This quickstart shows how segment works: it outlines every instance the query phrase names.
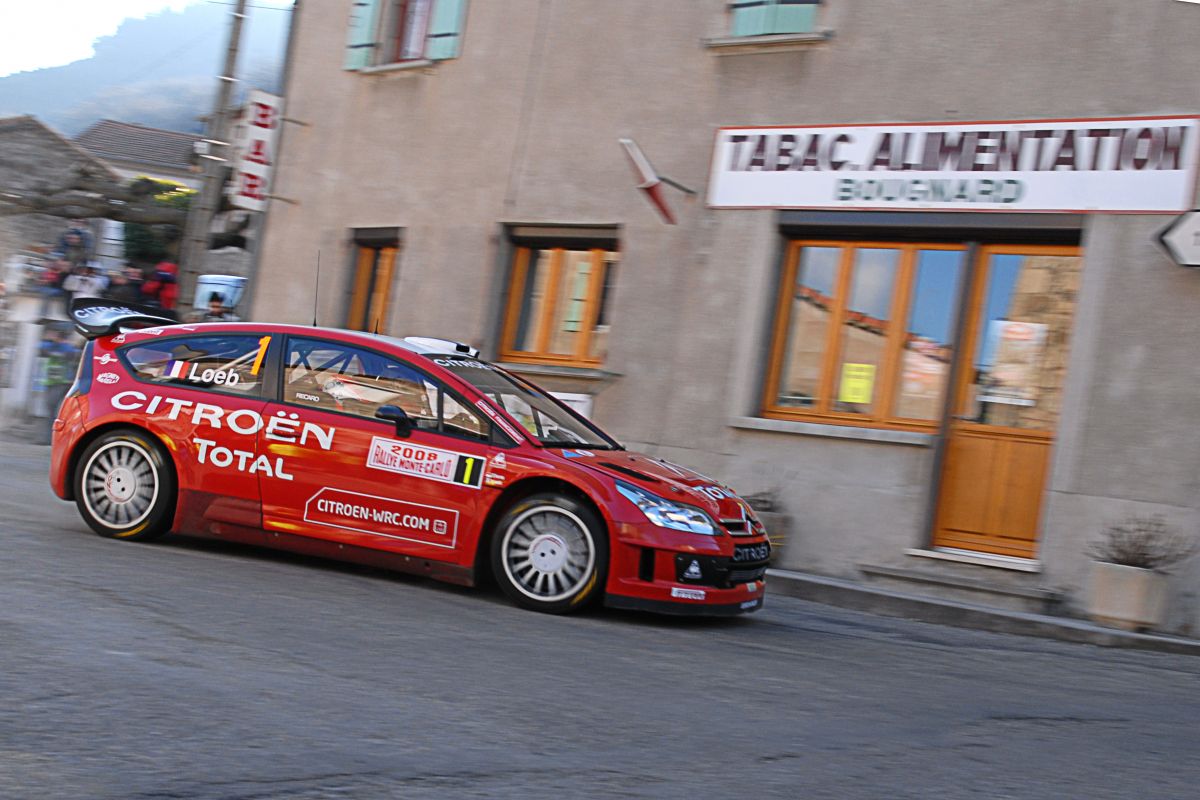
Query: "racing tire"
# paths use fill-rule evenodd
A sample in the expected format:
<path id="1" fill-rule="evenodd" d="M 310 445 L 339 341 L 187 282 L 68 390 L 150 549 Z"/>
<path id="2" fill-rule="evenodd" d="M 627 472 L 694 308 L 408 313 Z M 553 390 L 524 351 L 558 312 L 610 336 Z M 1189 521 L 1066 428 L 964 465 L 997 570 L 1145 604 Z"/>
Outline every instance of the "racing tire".
<path id="1" fill-rule="evenodd" d="M 521 499 L 505 512 L 496 525 L 491 541 L 491 562 L 493 575 L 503 591 L 515 604 L 523 608 L 553 614 L 575 613 L 592 604 L 603 594 L 609 563 L 608 542 L 603 522 L 592 509 L 572 497 L 556 493 L 540 493 Z"/>
<path id="2" fill-rule="evenodd" d="M 172 523 L 177 492 L 175 476 L 163 447 L 148 433 L 135 429 L 120 429 L 104 433 L 88 445 L 78 460 L 74 478 L 76 504 L 81 515 L 94 532 L 103 537 L 139 541 L 153 540 L 168 532 Z"/>

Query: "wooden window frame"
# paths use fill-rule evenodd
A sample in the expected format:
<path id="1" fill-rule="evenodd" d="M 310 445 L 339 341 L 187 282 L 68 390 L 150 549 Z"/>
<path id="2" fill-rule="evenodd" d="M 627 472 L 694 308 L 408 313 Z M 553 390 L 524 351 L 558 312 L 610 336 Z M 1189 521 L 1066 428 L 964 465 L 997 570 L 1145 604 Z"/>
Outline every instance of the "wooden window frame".
<path id="1" fill-rule="evenodd" d="M 933 250 L 963 252 L 960 280 L 966 280 L 972 265 L 966 262 L 970 250 L 966 243 L 793 239 L 788 242 L 776 302 L 768 365 L 760 414 L 767 418 L 905 431 L 934 432 L 940 427 L 941 419 L 921 420 L 901 417 L 893 413 L 898 396 L 897 387 L 901 374 L 905 340 L 912 301 L 918 252 Z M 900 255 L 894 280 L 882 362 L 878 368 L 876 410 L 869 415 L 835 411 L 833 407 L 838 365 L 843 349 L 844 329 L 856 251 L 873 249 L 898 250 Z M 806 247 L 835 248 L 841 250 L 828 323 L 828 335 L 822 359 L 816 404 L 810 408 L 799 409 L 778 404 L 778 394 L 791 320 L 791 310 L 801 251 Z M 954 342 L 952 358 L 958 358 L 960 343 Z M 952 392 L 948 372 L 945 392 Z M 956 295 L 956 316 L 961 313 Z"/>
<path id="2" fill-rule="evenodd" d="M 599 314 L 606 273 L 605 253 L 615 251 L 613 247 L 593 247 L 541 246 L 521 243 L 514 250 L 513 267 L 508 283 L 508 294 L 499 355 L 502 360 L 509 362 L 588 368 L 597 368 L 604 360 L 589 356 L 594 330 Z M 558 315 L 559 294 L 566 252 L 587 252 L 591 254 L 591 267 L 580 330 L 573 354 L 549 353 L 549 343 L 554 322 Z M 534 251 L 550 252 L 550 264 L 544 292 L 545 301 L 535 328 L 536 336 L 535 350 L 515 350 L 515 342 L 525 283 Z"/>

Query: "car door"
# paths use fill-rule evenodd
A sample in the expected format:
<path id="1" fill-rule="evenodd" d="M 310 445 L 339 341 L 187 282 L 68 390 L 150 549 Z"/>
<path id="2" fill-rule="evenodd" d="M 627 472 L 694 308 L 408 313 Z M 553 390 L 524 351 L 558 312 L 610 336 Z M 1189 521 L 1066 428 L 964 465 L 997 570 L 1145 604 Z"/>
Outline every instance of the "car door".
<path id="1" fill-rule="evenodd" d="M 263 423 L 269 373 L 265 361 L 273 336 L 251 332 L 179 335 L 128 335 L 136 340 L 119 348 L 118 355 L 136 380 L 125 381 L 115 372 L 103 372 L 97 378 L 114 389 L 110 402 L 116 410 L 136 415 L 174 451 L 179 477 L 181 530 L 218 535 L 232 532 L 222 526 L 234 525 L 256 534 L 261 525 L 259 479 L 273 474 L 275 464 L 257 452 L 258 432 Z"/>
<path id="2" fill-rule="evenodd" d="M 259 447 L 273 458 L 283 458 L 287 480 L 262 482 L 264 528 L 333 542 L 462 564 L 470 563 L 484 505 L 481 499 L 484 472 L 490 453 L 488 424 L 452 391 L 410 363 L 377 350 L 316 337 L 289 336 L 284 352 L 281 397 L 266 408 L 267 424 L 260 435 Z M 384 406 L 402 407 L 415 427 L 405 435 L 398 435 L 395 422 L 375 417 Z"/>

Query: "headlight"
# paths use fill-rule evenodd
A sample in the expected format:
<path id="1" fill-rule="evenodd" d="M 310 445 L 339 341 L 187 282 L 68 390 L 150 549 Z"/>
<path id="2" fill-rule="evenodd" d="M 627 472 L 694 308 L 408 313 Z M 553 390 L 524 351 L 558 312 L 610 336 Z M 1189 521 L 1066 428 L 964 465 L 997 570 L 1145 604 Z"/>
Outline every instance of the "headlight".
<path id="1" fill-rule="evenodd" d="M 648 520 L 658 526 L 693 533 L 712 536 L 718 535 L 718 528 L 711 518 L 702 510 L 693 506 L 673 502 L 632 485 L 617 481 L 616 486 L 617 490 L 641 510 Z"/>

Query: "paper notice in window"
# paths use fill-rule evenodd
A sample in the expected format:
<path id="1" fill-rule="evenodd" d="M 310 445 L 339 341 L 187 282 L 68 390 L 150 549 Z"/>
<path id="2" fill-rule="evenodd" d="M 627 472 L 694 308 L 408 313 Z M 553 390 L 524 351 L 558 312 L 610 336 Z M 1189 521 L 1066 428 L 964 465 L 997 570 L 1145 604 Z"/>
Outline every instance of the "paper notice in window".
<path id="1" fill-rule="evenodd" d="M 876 366 L 872 364 L 850 363 L 843 363 L 838 398 L 839 403 L 867 405 L 871 403 L 876 371 Z"/>
<path id="2" fill-rule="evenodd" d="M 1004 320 L 991 320 L 989 327 L 984 362 L 991 361 L 991 367 L 980 379 L 979 401 L 1024 406 L 1036 405 L 1039 380 L 1047 330 L 1046 324 Z M 985 358 L 990 351 L 992 359 Z"/>

